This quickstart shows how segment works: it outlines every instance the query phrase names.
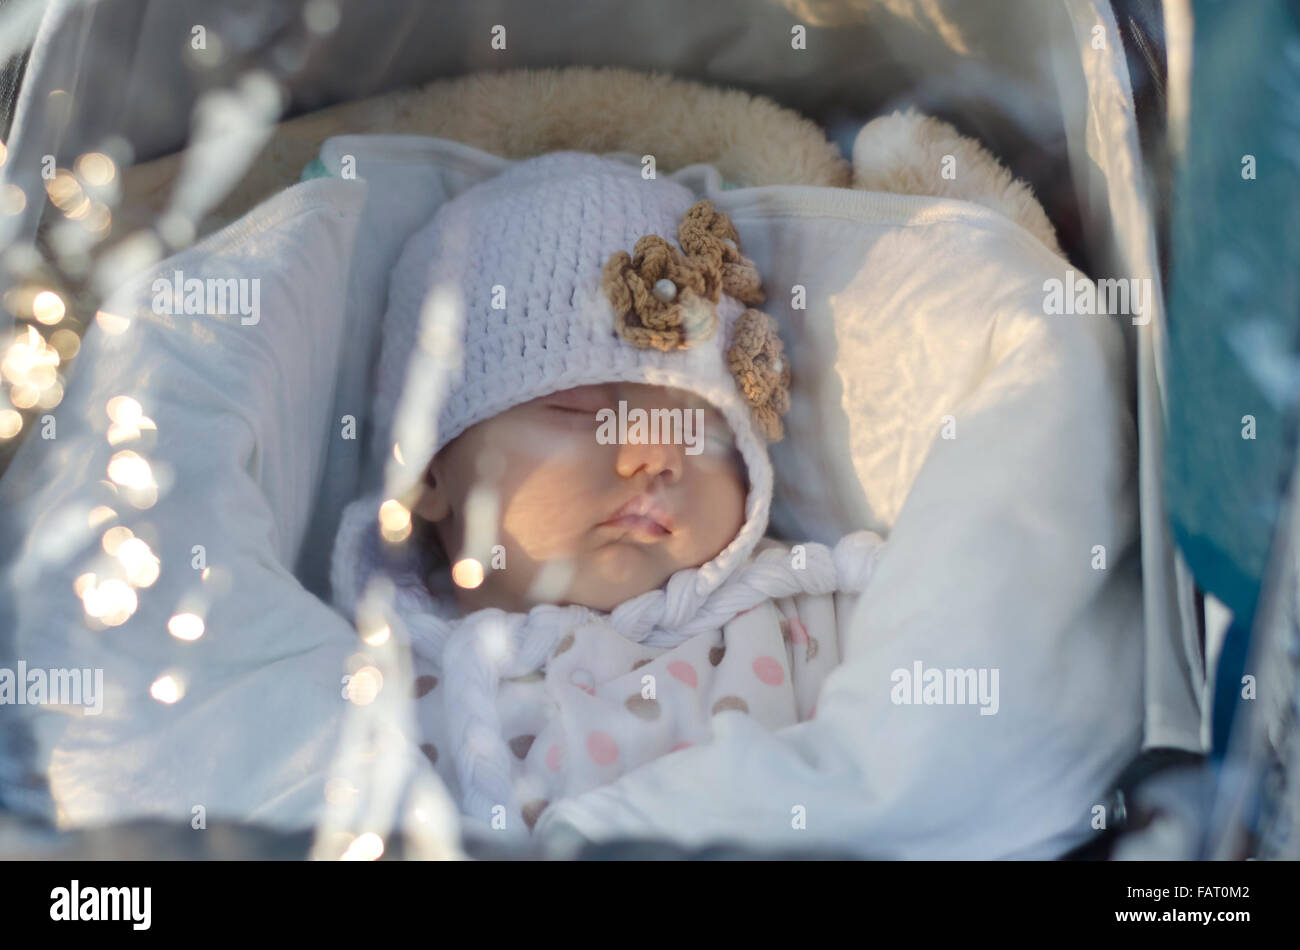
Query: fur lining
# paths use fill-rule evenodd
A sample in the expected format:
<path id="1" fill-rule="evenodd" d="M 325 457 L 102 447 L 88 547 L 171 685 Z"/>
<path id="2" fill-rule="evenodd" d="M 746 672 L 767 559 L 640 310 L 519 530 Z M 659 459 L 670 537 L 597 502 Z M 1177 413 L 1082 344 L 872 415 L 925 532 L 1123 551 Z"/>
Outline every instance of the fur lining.
<path id="1" fill-rule="evenodd" d="M 471 74 L 339 105 L 282 122 L 240 183 L 202 223 L 198 233 L 205 234 L 233 220 L 270 195 L 297 182 L 304 167 L 317 157 L 321 144 L 332 135 L 369 133 L 416 134 L 452 139 L 513 160 L 558 150 L 654 154 L 659 168 L 670 171 L 695 163 L 714 164 L 727 182 L 742 186 L 792 183 L 847 188 L 852 180 L 849 164 L 814 122 L 761 96 L 734 89 L 717 88 L 665 74 L 617 68 L 573 67 Z M 114 233 L 148 225 L 161 211 L 179 169 L 179 152 L 127 170 L 121 222 L 114 220 Z"/>
<path id="2" fill-rule="evenodd" d="M 856 137 L 851 166 L 817 124 L 765 97 L 656 73 L 617 68 L 572 67 L 471 74 L 332 107 L 280 123 L 241 181 L 201 223 L 200 236 L 237 219 L 258 202 L 299 180 L 302 169 L 316 157 L 322 142 L 333 135 L 375 133 L 420 134 L 453 139 L 512 159 L 558 150 L 655 154 L 659 167 L 668 172 L 693 163 L 713 163 L 727 182 L 740 186 L 780 184 L 814 185 L 955 198 L 978 203 L 1011 217 L 1059 254 L 1054 230 L 1027 184 L 1014 178 L 989 151 L 948 124 L 914 112 L 899 112 L 867 122 Z M 174 186 L 183 152 L 125 170 L 123 201 L 113 216 L 115 238 L 155 221 Z M 957 175 L 949 180 L 940 174 L 944 155 L 954 155 Z"/>
<path id="3" fill-rule="evenodd" d="M 873 119 L 862 127 L 853 146 L 854 189 L 953 198 L 976 203 L 996 211 L 1017 222 L 1056 254 L 1061 254 L 1052 225 L 1027 183 L 1013 177 L 995 156 L 974 139 L 961 135 L 952 125 L 910 110 Z M 951 156 L 952 178 L 942 174 L 947 157 Z"/>

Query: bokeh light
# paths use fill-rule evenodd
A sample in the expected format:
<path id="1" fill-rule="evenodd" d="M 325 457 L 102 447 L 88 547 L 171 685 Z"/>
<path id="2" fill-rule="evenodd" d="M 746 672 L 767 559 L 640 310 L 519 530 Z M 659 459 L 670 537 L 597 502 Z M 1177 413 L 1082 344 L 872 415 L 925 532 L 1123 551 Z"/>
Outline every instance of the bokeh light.
<path id="1" fill-rule="evenodd" d="M 365 706 L 373 703 L 382 688 L 383 678 L 379 670 L 373 666 L 364 666 L 351 676 L 346 688 L 349 701 L 358 706 Z"/>
<path id="2" fill-rule="evenodd" d="M 340 860 L 353 861 L 370 861 L 377 860 L 384 852 L 384 843 L 380 836 L 372 832 L 366 832 L 354 839 L 340 858 Z"/>
<path id="3" fill-rule="evenodd" d="M 8 439 L 13 437 L 21 431 L 23 422 L 21 414 L 12 409 L 0 410 L 0 439 Z"/>
<path id="4" fill-rule="evenodd" d="M 160 572 L 160 560 L 152 551 L 146 542 L 136 536 L 123 542 L 118 548 L 116 554 L 124 569 L 129 583 L 138 588 L 147 588 L 157 580 Z"/>
<path id="5" fill-rule="evenodd" d="M 155 700 L 167 704 L 173 704 L 183 697 L 183 690 L 176 678 L 171 675 L 164 675 L 152 683 L 150 687 L 150 694 Z"/>
<path id="6" fill-rule="evenodd" d="M 474 589 L 482 585 L 485 575 L 482 563 L 474 558 L 463 558 L 455 563 L 452 569 L 452 579 L 457 586 L 466 589 Z"/>
<path id="7" fill-rule="evenodd" d="M 32 303 L 32 312 L 36 320 L 45 325 L 55 325 L 64 318 L 66 311 L 65 304 L 58 294 L 51 291 L 45 290 L 36 294 Z"/>
<path id="8" fill-rule="evenodd" d="M 411 513 L 405 506 L 395 499 L 389 499 L 383 502 L 379 510 L 379 517 L 381 533 L 385 540 L 392 542 L 404 541 L 410 534 L 411 530 Z"/>
<path id="9" fill-rule="evenodd" d="M 168 622 L 168 631 L 175 638 L 186 641 L 193 641 L 198 639 L 203 635 L 205 628 L 203 619 L 194 613 L 180 613 L 171 617 Z"/>
<path id="10" fill-rule="evenodd" d="M 113 181 L 116 176 L 116 166 L 112 158 L 105 154 L 98 152 L 89 152 L 78 157 L 74 164 L 75 173 L 87 184 L 96 187 L 103 187 Z"/>
<path id="11" fill-rule="evenodd" d="M 86 615 L 108 626 L 119 626 L 132 616 L 138 605 L 137 595 L 130 585 L 120 579 L 112 578 L 97 584 L 93 582 L 84 586 L 80 593 Z"/>
<path id="12" fill-rule="evenodd" d="M 144 490 L 153 484 L 152 472 L 147 461 L 135 452 L 125 449 L 115 454 L 110 461 L 107 470 L 109 477 L 114 483 L 127 488 Z"/>

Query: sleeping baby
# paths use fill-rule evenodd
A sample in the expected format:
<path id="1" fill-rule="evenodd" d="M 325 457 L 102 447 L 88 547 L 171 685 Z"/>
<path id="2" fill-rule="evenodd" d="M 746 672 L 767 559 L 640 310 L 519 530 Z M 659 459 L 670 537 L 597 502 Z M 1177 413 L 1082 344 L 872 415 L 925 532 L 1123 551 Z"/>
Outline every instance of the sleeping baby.
<path id="1" fill-rule="evenodd" d="M 374 427 L 391 472 L 412 464 L 410 484 L 367 495 L 346 509 L 332 559 L 335 602 L 361 626 L 381 622 L 412 645 L 421 747 L 467 818 L 494 829 L 527 833 L 549 804 L 608 782 L 653 759 L 711 739 L 714 716 L 749 716 L 771 731 L 814 717 L 820 685 L 837 663 L 856 599 L 869 581 L 881 540 L 867 531 L 848 534 L 837 545 L 785 544 L 765 536 L 774 484 L 766 444 L 783 439 L 791 375 L 775 320 L 757 308 L 765 299 L 760 276 L 728 217 L 675 181 L 642 178 L 639 166 L 583 153 L 558 152 L 519 162 L 449 201 L 409 240 L 392 275 L 378 374 Z"/>

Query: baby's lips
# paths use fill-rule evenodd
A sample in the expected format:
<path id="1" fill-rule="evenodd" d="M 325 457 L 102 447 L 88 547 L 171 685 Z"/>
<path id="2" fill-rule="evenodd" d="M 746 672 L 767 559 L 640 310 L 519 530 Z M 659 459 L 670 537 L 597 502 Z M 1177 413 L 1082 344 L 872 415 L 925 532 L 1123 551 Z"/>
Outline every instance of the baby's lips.
<path id="1" fill-rule="evenodd" d="M 676 528 L 675 519 L 662 499 L 642 493 L 632 497 L 601 524 L 610 524 L 621 519 L 634 519 L 641 518 L 648 519 L 668 533 L 673 533 Z"/>

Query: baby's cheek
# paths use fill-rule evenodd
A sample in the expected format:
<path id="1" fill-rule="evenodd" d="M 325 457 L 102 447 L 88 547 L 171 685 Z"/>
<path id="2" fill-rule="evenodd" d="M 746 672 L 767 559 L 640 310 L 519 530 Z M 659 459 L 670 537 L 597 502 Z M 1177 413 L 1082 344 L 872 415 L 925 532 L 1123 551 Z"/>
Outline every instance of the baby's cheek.
<path id="1" fill-rule="evenodd" d="M 729 466 L 723 466 L 695 486 L 689 508 L 690 515 L 685 524 L 690 542 L 689 560 L 701 563 L 715 556 L 735 538 L 743 525 L 745 492 L 741 475 Z"/>
<path id="2" fill-rule="evenodd" d="M 575 537 L 592 524 L 591 498 L 595 493 L 589 484 L 590 475 L 579 467 L 559 465 L 552 463 L 518 473 L 520 477 L 505 501 L 502 517 L 503 532 L 531 557 L 539 559 L 570 554 Z"/>

